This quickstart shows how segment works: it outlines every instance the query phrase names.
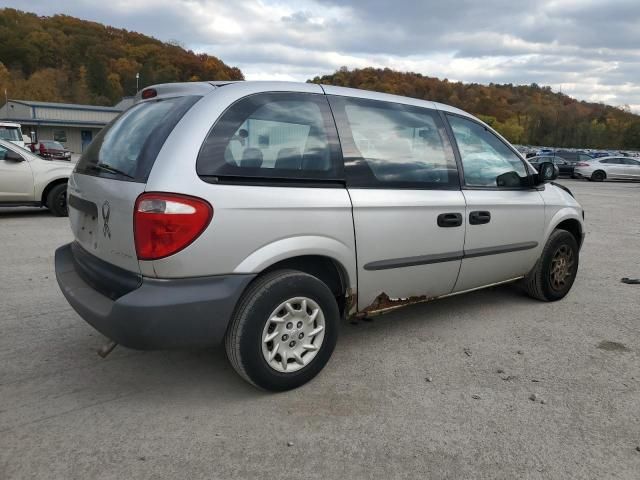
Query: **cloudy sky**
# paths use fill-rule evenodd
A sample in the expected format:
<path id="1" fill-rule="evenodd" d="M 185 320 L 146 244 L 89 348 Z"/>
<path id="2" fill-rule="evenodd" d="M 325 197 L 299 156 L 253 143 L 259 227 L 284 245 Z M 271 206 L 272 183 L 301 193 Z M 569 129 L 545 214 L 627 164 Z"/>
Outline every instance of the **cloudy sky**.
<path id="1" fill-rule="evenodd" d="M 163 40 L 173 40 L 190 49 L 215 55 L 227 63 L 241 68 L 247 79 L 303 80 L 331 72 L 344 65 L 350 68 L 370 66 L 385 67 L 467 82 L 528 84 L 535 82 L 583 99 L 629 106 L 640 114 L 640 0 L 482 0 L 407 1 L 403 0 L 245 0 L 235 1 L 197 0 L 29 0 L 1 0 L 0 4 L 45 15 L 62 13 L 144 33 Z"/>

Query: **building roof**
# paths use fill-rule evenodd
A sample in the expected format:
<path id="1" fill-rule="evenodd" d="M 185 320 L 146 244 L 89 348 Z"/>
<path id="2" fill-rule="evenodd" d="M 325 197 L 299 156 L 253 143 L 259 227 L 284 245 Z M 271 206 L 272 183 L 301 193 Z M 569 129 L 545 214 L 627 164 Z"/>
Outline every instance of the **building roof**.
<path id="1" fill-rule="evenodd" d="M 97 111 L 110 112 L 119 113 L 121 110 L 115 107 L 98 106 L 92 105 L 71 104 L 65 103 L 47 102 L 24 100 L 17 100 L 9 99 L 9 102 L 25 105 L 31 107 L 55 108 L 59 109 L 74 110 Z"/>

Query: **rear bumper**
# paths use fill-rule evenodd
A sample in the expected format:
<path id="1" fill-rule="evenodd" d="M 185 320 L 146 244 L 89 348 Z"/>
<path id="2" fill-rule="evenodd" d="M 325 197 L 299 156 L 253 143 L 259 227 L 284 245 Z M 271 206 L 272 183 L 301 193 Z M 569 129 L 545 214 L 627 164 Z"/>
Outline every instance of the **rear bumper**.
<path id="1" fill-rule="evenodd" d="M 144 277 L 139 287 L 114 300 L 104 295 L 85 282 L 78 272 L 69 243 L 57 249 L 55 255 L 55 267 L 57 280 L 62 292 L 75 311 L 92 326 L 110 339 L 127 347 L 139 349 L 160 349 L 211 346 L 218 344 L 222 341 L 235 306 L 243 290 L 255 276 L 250 274 L 217 276 L 164 280 Z"/>

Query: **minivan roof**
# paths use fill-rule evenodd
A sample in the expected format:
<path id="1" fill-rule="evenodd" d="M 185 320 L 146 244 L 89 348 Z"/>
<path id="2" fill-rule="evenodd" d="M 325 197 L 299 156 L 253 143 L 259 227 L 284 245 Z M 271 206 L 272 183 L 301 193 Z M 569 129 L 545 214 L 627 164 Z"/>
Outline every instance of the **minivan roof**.
<path id="1" fill-rule="evenodd" d="M 142 100 L 142 92 L 148 89 L 155 89 L 158 94 L 152 98 L 164 97 L 174 95 L 205 95 L 220 87 L 225 85 L 237 83 L 252 84 L 259 84 L 267 91 L 275 87 L 280 91 L 283 85 L 290 86 L 292 92 L 309 86 L 306 82 L 262 81 L 256 81 L 217 81 L 195 82 L 185 82 L 161 84 L 149 86 L 137 93 L 134 99 L 134 104 Z M 469 113 L 455 107 L 436 102 L 397 95 L 352 88 L 320 84 L 326 95 L 336 95 L 340 96 L 364 98 L 436 109 L 465 116 L 472 117 Z"/>
<path id="2" fill-rule="evenodd" d="M 455 107 L 436 102 L 409 97 L 366 90 L 322 84 L 321 86 L 327 95 L 335 95 L 351 97 L 366 98 L 370 99 L 417 106 L 419 107 L 432 108 L 448 112 L 456 113 L 465 116 L 472 116 L 466 112 Z"/>

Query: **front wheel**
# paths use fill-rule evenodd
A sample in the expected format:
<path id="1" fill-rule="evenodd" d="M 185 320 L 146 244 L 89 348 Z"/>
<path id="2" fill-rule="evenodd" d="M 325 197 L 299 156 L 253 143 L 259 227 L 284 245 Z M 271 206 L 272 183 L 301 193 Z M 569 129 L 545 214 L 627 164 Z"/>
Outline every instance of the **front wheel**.
<path id="1" fill-rule="evenodd" d="M 227 356 L 237 373 L 250 383 L 265 390 L 280 391 L 292 389 L 302 385 L 316 376 L 329 360 L 337 339 L 337 330 L 340 316 L 337 303 L 330 289 L 316 277 L 295 270 L 281 270 L 269 273 L 255 280 L 243 295 L 237 307 L 225 338 Z"/>
<path id="2" fill-rule="evenodd" d="M 63 183 L 55 186 L 51 189 L 47 196 L 47 206 L 49 209 L 55 216 L 59 217 L 68 216 L 67 197 L 67 184 Z"/>
<path id="3" fill-rule="evenodd" d="M 523 282 L 524 287 L 529 296 L 544 301 L 556 301 L 562 299 L 570 290 L 574 282 L 577 273 L 579 261 L 579 250 L 577 242 L 573 235 L 567 231 L 558 229 L 554 231 L 550 236 L 544 248 L 540 258 L 533 269 L 525 278 Z"/>

